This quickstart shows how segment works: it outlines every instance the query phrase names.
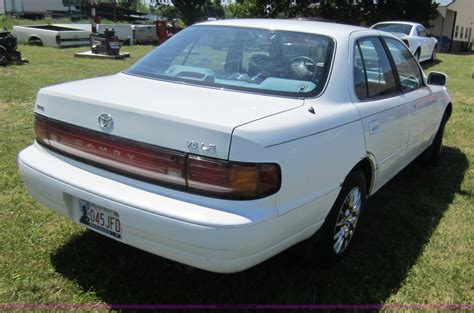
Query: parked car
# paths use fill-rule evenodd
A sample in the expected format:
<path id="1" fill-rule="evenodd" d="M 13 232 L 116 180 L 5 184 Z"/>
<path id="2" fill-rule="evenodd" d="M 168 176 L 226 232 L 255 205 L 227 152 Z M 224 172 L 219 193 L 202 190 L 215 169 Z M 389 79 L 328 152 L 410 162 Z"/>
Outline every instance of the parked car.
<path id="1" fill-rule="evenodd" d="M 377 30 L 390 32 L 401 38 L 419 62 L 430 60 L 431 61 L 436 60 L 438 46 L 438 42 L 436 38 L 432 37 L 423 25 L 417 23 L 394 21 L 384 22 L 375 24 L 370 28 Z"/>
<path id="2" fill-rule="evenodd" d="M 41 45 L 55 47 L 65 47 L 89 45 L 91 32 L 81 29 L 70 27 L 51 25 L 24 25 L 22 26 L 14 26 L 12 34 L 17 37 L 19 42 L 23 42 L 36 45 Z"/>
<path id="3" fill-rule="evenodd" d="M 388 33 L 351 26 L 307 21 L 263 20 L 223 20 L 194 25 L 177 34 L 125 71 L 115 75 L 67 83 L 40 89 L 35 108 L 36 142 L 19 153 L 19 168 L 29 193 L 47 207 L 100 234 L 164 257 L 214 272 L 238 272 L 259 263 L 318 232 L 317 253 L 327 264 L 333 264 L 348 252 L 368 198 L 418 156 L 427 162 L 435 162 L 440 152 L 445 124 L 451 115 L 452 105 L 446 86 L 446 75 L 432 72 L 426 77 L 416 60 L 399 38 Z"/>

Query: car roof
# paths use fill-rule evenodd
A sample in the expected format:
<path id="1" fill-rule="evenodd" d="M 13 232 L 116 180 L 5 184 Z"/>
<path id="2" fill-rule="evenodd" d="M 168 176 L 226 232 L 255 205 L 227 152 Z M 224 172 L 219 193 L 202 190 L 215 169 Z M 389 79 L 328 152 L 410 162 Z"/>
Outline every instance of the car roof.
<path id="1" fill-rule="evenodd" d="M 257 28 L 284 31 L 291 31 L 309 33 L 320 34 L 335 37 L 335 38 L 348 37 L 352 32 L 361 31 L 372 31 L 368 28 L 342 24 L 324 22 L 304 20 L 276 19 L 229 19 L 225 20 L 222 20 L 199 23 L 198 25 L 230 26 L 239 27 Z"/>
<path id="2" fill-rule="evenodd" d="M 421 24 L 413 22 L 403 21 L 383 21 L 385 22 L 380 22 L 373 25 L 388 24 L 403 24 L 413 26 L 417 26 L 421 25 Z"/>

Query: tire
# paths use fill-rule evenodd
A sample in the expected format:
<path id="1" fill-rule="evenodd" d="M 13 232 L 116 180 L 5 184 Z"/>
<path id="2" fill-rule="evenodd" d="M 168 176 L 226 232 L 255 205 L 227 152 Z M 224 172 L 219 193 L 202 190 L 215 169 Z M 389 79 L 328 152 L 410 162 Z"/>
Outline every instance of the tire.
<path id="1" fill-rule="evenodd" d="M 432 143 L 420 156 L 420 161 L 427 165 L 436 165 L 442 152 L 442 145 L 444 133 L 444 129 L 447 121 L 447 113 L 445 112 L 444 114 L 438 130 Z"/>
<path id="2" fill-rule="evenodd" d="M 436 47 L 434 47 L 430 61 L 433 62 L 435 62 L 437 58 L 437 45 L 434 46 Z"/>
<path id="3" fill-rule="evenodd" d="M 366 177 L 360 169 L 355 169 L 347 176 L 339 194 L 322 227 L 321 237 L 314 252 L 320 255 L 319 265 L 327 268 L 336 265 L 349 251 L 352 243 L 356 234 L 357 226 L 363 213 L 366 204 L 367 188 Z"/>
<path id="4" fill-rule="evenodd" d="M 30 39 L 29 37 L 28 44 L 30 45 L 39 46 L 43 46 L 43 43 L 41 39 L 36 37 L 31 37 Z"/>

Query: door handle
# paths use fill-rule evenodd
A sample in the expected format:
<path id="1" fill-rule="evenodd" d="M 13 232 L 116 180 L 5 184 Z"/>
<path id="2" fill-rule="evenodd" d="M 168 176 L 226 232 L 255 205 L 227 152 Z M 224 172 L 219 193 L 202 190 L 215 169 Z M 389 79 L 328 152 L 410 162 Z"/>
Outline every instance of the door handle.
<path id="1" fill-rule="evenodd" d="M 372 135 L 377 133 L 379 129 L 380 125 L 380 124 L 379 120 L 374 120 L 370 122 L 369 123 L 369 133 Z"/>

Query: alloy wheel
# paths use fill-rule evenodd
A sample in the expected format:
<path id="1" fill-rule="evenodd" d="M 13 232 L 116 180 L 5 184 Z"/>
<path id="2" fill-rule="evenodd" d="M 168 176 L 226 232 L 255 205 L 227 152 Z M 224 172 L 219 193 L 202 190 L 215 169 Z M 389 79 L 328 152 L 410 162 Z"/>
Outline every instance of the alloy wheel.
<path id="1" fill-rule="evenodd" d="M 347 195 L 342 205 L 337 218 L 334 230 L 332 246 L 334 251 L 337 255 L 342 254 L 346 249 L 355 232 L 356 227 L 359 219 L 362 203 L 362 193 L 358 187 L 354 187 Z"/>

